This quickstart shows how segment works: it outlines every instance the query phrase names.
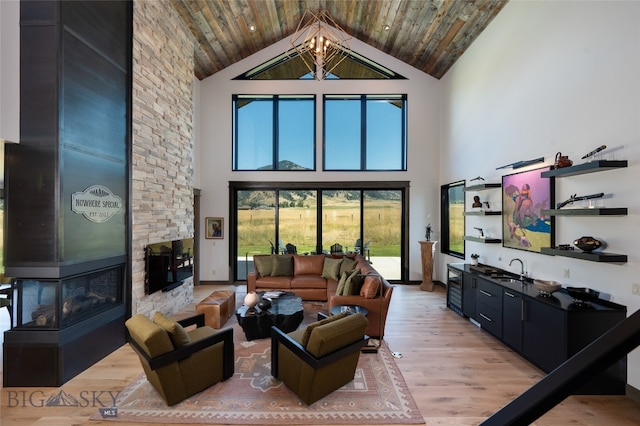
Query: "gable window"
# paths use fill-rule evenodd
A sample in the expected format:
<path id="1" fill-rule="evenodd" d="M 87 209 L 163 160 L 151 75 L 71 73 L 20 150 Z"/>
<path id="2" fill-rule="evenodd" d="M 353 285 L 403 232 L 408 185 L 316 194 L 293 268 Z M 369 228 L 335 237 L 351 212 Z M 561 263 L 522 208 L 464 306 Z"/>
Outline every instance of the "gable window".
<path id="1" fill-rule="evenodd" d="M 459 181 L 441 186 L 441 252 L 450 255 L 461 258 L 465 258 L 465 246 L 464 237 L 465 225 L 464 208 L 465 194 L 464 190 L 465 186 L 465 181 Z"/>
<path id="2" fill-rule="evenodd" d="M 315 170 L 315 97 L 311 95 L 233 95 L 233 171 L 278 170 Z"/>
<path id="3" fill-rule="evenodd" d="M 324 170 L 385 171 L 406 171 L 406 95 L 324 95 Z"/>

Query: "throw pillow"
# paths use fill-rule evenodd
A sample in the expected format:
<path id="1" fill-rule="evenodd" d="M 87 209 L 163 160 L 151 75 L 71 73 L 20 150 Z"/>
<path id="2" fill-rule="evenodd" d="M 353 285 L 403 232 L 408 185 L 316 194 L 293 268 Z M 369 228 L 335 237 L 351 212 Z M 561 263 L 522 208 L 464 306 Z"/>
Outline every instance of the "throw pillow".
<path id="1" fill-rule="evenodd" d="M 336 296 L 340 296 L 344 295 L 344 290 L 347 278 L 348 278 L 350 274 L 347 271 L 343 272 L 338 283 L 337 289 L 336 292 Z"/>
<path id="2" fill-rule="evenodd" d="M 272 267 L 271 276 L 293 276 L 293 264 L 291 256 L 281 255 L 274 255 Z"/>
<path id="3" fill-rule="evenodd" d="M 360 294 L 360 289 L 362 284 L 362 280 L 360 276 L 360 269 L 354 269 L 349 275 L 346 280 L 344 289 L 342 293 L 343 296 L 356 295 Z"/>
<path id="4" fill-rule="evenodd" d="M 361 296 L 367 299 L 372 299 L 378 297 L 380 289 L 381 282 L 379 277 L 375 276 L 368 276 L 364 278 L 364 282 L 361 288 L 360 293 Z"/>
<path id="5" fill-rule="evenodd" d="M 173 344 L 176 349 L 180 348 L 192 342 L 185 329 L 177 322 L 169 318 L 161 312 L 158 311 L 154 313 L 153 322 L 160 326 L 168 333 L 171 340 Z"/>
<path id="6" fill-rule="evenodd" d="M 269 256 L 262 255 L 264 256 L 258 256 L 254 257 L 254 266 L 257 273 L 259 277 L 270 276 L 272 272 L 273 259 L 272 258 L 273 255 Z"/>
<path id="7" fill-rule="evenodd" d="M 306 348 L 313 329 L 319 326 L 335 321 L 344 317 L 348 315 L 345 311 L 336 315 L 330 316 L 322 320 L 313 323 L 306 327 L 306 328 L 301 341 L 302 346 Z"/>
<path id="8" fill-rule="evenodd" d="M 322 276 L 323 277 L 328 279 L 332 279 L 336 281 L 340 280 L 340 267 L 343 261 L 341 257 L 337 259 L 328 257 L 324 259 L 324 262 Z"/>
<path id="9" fill-rule="evenodd" d="M 357 261 L 353 259 L 351 259 L 345 256 L 340 267 L 340 274 L 341 274 L 346 271 L 352 271 L 355 267 Z"/>

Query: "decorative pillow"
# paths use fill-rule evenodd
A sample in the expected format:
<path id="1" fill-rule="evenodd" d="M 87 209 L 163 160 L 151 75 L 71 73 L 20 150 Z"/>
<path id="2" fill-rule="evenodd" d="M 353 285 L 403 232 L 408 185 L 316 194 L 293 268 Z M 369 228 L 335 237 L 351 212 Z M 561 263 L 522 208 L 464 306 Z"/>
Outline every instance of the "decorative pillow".
<path id="1" fill-rule="evenodd" d="M 345 295 L 344 292 L 345 285 L 348 277 L 349 277 L 350 273 L 346 271 L 344 272 L 343 272 L 338 283 L 337 289 L 336 291 L 336 295 L 339 296 Z"/>
<path id="2" fill-rule="evenodd" d="M 340 276 L 343 272 L 347 271 L 349 272 L 354 269 L 357 262 L 353 259 L 351 259 L 345 256 L 341 264 L 340 269 Z"/>
<path id="3" fill-rule="evenodd" d="M 366 276 L 359 293 L 361 296 L 367 299 L 372 299 L 377 297 L 379 293 L 380 289 L 381 282 L 379 277 L 375 276 Z"/>
<path id="4" fill-rule="evenodd" d="M 270 276 L 272 272 L 273 258 L 272 260 L 273 255 L 267 256 L 254 256 L 254 267 L 259 277 L 266 276 Z"/>
<path id="5" fill-rule="evenodd" d="M 156 311 L 153 318 L 153 322 L 160 326 L 168 333 L 171 340 L 175 348 L 177 349 L 191 343 L 191 339 L 185 330 L 180 324 L 164 315 L 163 313 Z"/>
<path id="6" fill-rule="evenodd" d="M 354 269 L 349 275 L 346 280 L 344 289 L 342 293 L 343 296 L 356 295 L 360 294 L 362 283 L 362 278 L 360 275 L 360 269 Z"/>
<path id="7" fill-rule="evenodd" d="M 293 276 L 293 264 L 291 256 L 281 255 L 275 255 L 271 258 L 273 259 L 272 267 L 271 276 Z"/>
<path id="8" fill-rule="evenodd" d="M 330 316 L 324 319 L 313 323 L 306 327 L 306 328 L 301 341 L 302 346 L 306 348 L 313 329 L 317 327 L 341 319 L 349 314 L 345 312 L 342 312 L 336 315 Z"/>
<path id="9" fill-rule="evenodd" d="M 332 279 L 337 281 L 340 280 L 341 275 L 340 274 L 340 267 L 343 261 L 341 257 L 337 259 L 328 257 L 324 259 L 324 262 L 322 276 L 323 277 L 328 279 Z"/>

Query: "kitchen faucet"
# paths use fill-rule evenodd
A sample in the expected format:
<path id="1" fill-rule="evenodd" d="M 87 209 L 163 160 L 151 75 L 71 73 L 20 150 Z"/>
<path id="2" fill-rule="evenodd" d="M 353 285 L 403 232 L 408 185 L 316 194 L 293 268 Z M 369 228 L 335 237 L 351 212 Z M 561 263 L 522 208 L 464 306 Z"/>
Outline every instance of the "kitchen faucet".
<path id="1" fill-rule="evenodd" d="M 526 277 L 524 268 L 524 264 L 522 260 L 518 258 L 515 258 L 510 261 L 509 266 L 511 266 L 514 261 L 516 261 L 520 262 L 521 266 L 520 280 L 523 282 L 525 281 L 525 277 Z"/>

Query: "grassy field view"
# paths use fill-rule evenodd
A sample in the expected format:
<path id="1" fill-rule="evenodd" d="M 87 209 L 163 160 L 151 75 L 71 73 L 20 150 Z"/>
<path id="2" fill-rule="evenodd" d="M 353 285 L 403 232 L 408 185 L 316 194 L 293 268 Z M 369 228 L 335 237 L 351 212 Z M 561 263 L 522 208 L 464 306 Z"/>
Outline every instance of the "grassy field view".
<path id="1" fill-rule="evenodd" d="M 450 204 L 449 216 L 451 224 L 450 227 L 450 247 L 453 252 L 464 253 L 464 220 L 464 204 L 460 203 L 454 204 Z"/>
<path id="2" fill-rule="evenodd" d="M 364 227 L 365 242 L 370 242 L 370 256 L 400 256 L 401 226 L 401 211 L 399 202 L 391 200 L 365 200 Z M 323 250 L 328 250 L 335 242 L 352 251 L 360 231 L 360 215 L 359 202 L 348 200 L 333 200 L 331 204 L 323 204 L 322 230 Z M 275 230 L 275 209 L 262 209 L 260 210 L 239 210 L 238 215 L 238 256 L 259 253 L 270 253 L 269 240 L 278 245 L 274 240 Z M 307 205 L 300 207 L 284 207 L 279 208 L 280 229 L 280 237 L 285 244 L 290 243 L 296 245 L 298 253 L 311 252 L 316 248 L 317 219 L 315 206 Z"/>

